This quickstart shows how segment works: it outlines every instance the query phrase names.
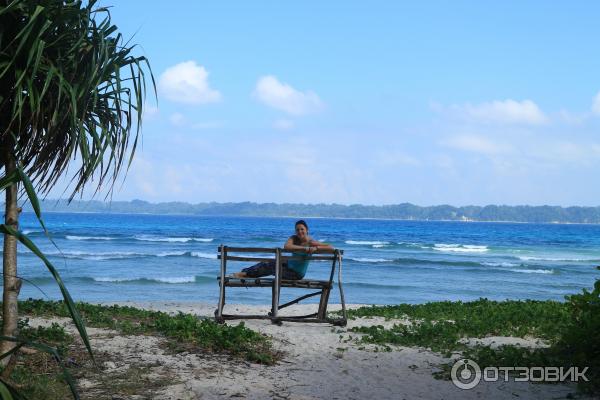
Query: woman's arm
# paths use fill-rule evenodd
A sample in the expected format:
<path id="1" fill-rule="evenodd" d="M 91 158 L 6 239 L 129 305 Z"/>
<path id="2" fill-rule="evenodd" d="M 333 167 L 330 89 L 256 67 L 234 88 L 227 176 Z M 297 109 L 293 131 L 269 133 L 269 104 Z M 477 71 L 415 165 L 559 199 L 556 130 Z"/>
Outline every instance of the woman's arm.
<path id="1" fill-rule="evenodd" d="M 300 245 L 294 244 L 293 237 L 290 237 L 285 244 L 284 247 L 285 250 L 296 251 L 302 251 L 310 254 L 318 252 L 333 252 L 334 248 L 330 245 L 314 240 L 310 239 L 307 246 Z"/>
<path id="2" fill-rule="evenodd" d="M 305 246 L 299 245 L 294 244 L 293 236 L 286 241 L 284 248 L 285 250 L 296 251 L 302 251 L 309 252 L 309 246 Z"/>
<path id="3" fill-rule="evenodd" d="M 316 247 L 317 252 L 332 252 L 335 250 L 334 247 L 328 244 L 320 242 L 316 240 L 311 239 L 309 242 L 311 247 Z"/>

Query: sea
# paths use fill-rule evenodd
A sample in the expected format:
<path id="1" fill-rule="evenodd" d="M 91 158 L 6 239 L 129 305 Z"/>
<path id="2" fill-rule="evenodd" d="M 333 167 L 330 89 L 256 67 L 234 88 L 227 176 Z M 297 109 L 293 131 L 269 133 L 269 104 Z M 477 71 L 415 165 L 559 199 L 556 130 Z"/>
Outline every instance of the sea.
<path id="1" fill-rule="evenodd" d="M 344 251 L 341 276 L 346 302 L 360 304 L 422 303 L 441 300 L 512 299 L 565 300 L 565 296 L 593 288 L 594 281 L 600 278 L 600 225 L 502 223 L 306 218 L 312 237 Z M 217 278 L 220 268 L 217 252 L 218 245 L 253 247 L 282 247 L 288 237 L 294 233 L 295 218 L 79 213 L 46 213 L 44 217 L 50 239 L 42 230 L 34 214 L 25 212 L 21 217 L 21 228 L 46 255 L 57 269 L 74 299 L 89 302 L 194 302 L 217 303 L 219 291 Z M 45 265 L 28 249 L 19 244 L 18 257 L 19 275 L 24 280 L 20 298 L 61 299 L 60 291 Z M 227 288 L 227 303 L 270 304 L 269 289 Z M 331 262 L 312 261 L 306 277 L 326 279 L 331 271 Z M 229 262 L 227 273 L 234 272 L 252 264 L 247 262 Z M 283 289 L 282 302 L 299 294 L 298 289 Z M 339 292 L 337 284 L 331 300 L 339 303 Z"/>

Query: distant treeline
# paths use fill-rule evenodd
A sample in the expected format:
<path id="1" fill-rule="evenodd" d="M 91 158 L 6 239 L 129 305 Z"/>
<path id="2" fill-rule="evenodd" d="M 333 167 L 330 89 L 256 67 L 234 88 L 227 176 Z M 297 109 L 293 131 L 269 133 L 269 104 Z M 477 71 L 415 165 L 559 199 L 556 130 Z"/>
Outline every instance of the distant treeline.
<path id="1" fill-rule="evenodd" d="M 448 205 L 422 207 L 408 203 L 381 206 L 361 205 L 320 204 L 262 203 L 243 202 L 237 203 L 204 203 L 192 204 L 180 202 L 150 203 L 142 200 L 105 202 L 99 201 L 79 201 L 75 200 L 70 203 L 64 200 L 44 200 L 41 208 L 47 212 L 84 212 L 117 213 L 174 214 L 183 214 L 207 216 L 250 216 L 277 217 L 281 216 L 347 218 L 372 218 L 414 220 L 492 221 L 544 223 L 600 223 L 600 207 L 522 206 L 500 206 L 496 205 L 455 207 Z M 24 211 L 31 211 L 30 207 L 26 206 Z"/>

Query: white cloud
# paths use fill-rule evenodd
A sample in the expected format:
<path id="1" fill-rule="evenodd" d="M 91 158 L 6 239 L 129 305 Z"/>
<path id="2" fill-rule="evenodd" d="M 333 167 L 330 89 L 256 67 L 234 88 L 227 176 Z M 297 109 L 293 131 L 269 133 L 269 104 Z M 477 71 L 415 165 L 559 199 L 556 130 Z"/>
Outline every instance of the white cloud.
<path id="1" fill-rule="evenodd" d="M 262 76 L 257 82 L 254 94 L 260 101 L 269 106 L 283 111 L 292 115 L 304 115 L 320 111 L 324 105 L 322 101 L 317 94 L 311 91 L 300 92 L 288 84 L 280 82 L 275 76 Z"/>
<path id="2" fill-rule="evenodd" d="M 291 120 L 287 119 L 279 119 L 275 121 L 274 120 L 273 126 L 275 129 L 282 130 L 289 130 L 293 128 L 295 123 Z"/>
<path id="3" fill-rule="evenodd" d="M 452 105 L 446 109 L 450 113 L 466 119 L 479 121 L 489 123 L 512 124 L 540 125 L 547 122 L 548 118 L 536 104 L 530 100 L 517 101 L 510 99 L 505 100 L 498 100 L 476 104 Z M 445 111 L 444 108 L 438 105 L 433 105 L 433 108 L 438 111 Z"/>
<path id="4" fill-rule="evenodd" d="M 598 92 L 594 97 L 592 103 L 592 113 L 597 114 L 595 115 L 600 115 L 600 92 Z"/>
<path id="5" fill-rule="evenodd" d="M 491 155 L 509 152 L 511 150 L 510 146 L 494 142 L 484 137 L 476 135 L 459 135 L 448 139 L 442 142 L 443 145 L 461 150 L 484 154 Z"/>
<path id="6" fill-rule="evenodd" d="M 160 91 L 171 101 L 188 104 L 203 104 L 221 101 L 222 97 L 219 91 L 210 88 L 208 81 L 208 72 L 203 66 L 199 65 L 194 61 L 187 61 L 175 65 L 166 69 L 161 76 L 159 82 Z"/>

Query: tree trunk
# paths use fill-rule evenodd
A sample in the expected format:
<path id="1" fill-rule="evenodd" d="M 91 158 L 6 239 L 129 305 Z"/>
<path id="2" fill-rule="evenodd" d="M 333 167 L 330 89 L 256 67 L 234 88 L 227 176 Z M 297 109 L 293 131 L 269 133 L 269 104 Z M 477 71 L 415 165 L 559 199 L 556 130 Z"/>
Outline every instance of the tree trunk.
<path id="1" fill-rule="evenodd" d="M 7 336 L 16 336 L 17 332 L 18 314 L 18 296 L 22 282 L 17 277 L 17 239 L 10 235 L 4 234 L 3 259 L 3 319 L 2 335 Z M 17 184 L 13 184 L 6 189 L 5 218 L 5 224 L 10 226 L 15 229 L 18 229 L 18 225 L 19 211 L 17 205 Z M 4 154 L 5 170 L 7 176 L 16 170 L 16 164 L 13 156 L 9 151 Z M 14 348 L 16 343 L 5 341 L 0 344 L 0 355 Z M 0 365 L 5 366 L 8 364 L 10 357 L 7 357 L 0 361 Z"/>

